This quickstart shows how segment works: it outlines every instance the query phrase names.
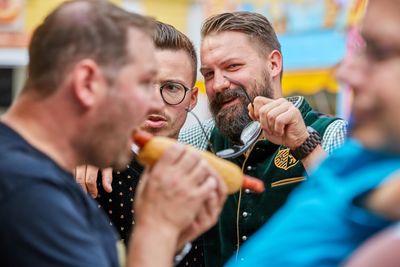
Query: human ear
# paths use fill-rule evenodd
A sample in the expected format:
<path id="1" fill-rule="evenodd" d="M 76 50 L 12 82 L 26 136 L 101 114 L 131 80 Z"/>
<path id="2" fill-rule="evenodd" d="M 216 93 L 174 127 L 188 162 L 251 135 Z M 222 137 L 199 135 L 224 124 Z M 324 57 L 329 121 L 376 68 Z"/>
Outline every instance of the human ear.
<path id="1" fill-rule="evenodd" d="M 82 107 L 88 108 L 94 105 L 96 101 L 98 95 L 101 82 L 106 82 L 103 76 L 100 68 L 96 62 L 90 59 L 84 59 L 75 64 L 72 71 L 72 77 L 73 93 L 76 99 Z"/>
<path id="2" fill-rule="evenodd" d="M 197 87 L 193 87 L 191 90 L 190 100 L 189 104 L 188 109 L 191 110 L 197 105 L 198 97 L 198 89 Z"/>
<path id="3" fill-rule="evenodd" d="M 268 59 L 268 66 L 271 78 L 273 79 L 277 77 L 281 78 L 280 77 L 282 72 L 282 57 L 281 53 L 277 50 L 274 50 L 269 54 Z"/>

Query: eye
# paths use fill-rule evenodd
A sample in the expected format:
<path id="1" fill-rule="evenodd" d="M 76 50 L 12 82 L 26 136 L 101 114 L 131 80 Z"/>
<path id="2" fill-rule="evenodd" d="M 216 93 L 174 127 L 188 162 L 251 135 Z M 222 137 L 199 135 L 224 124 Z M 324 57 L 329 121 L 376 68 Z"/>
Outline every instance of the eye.
<path id="1" fill-rule="evenodd" d="M 398 52 L 398 50 L 394 48 L 377 44 L 378 43 L 376 43 L 371 42 L 366 44 L 365 49 L 366 56 L 371 60 L 377 62 L 386 60 L 395 56 Z"/>
<path id="2" fill-rule="evenodd" d="M 205 80 L 209 80 L 213 78 L 214 74 L 214 72 L 206 72 L 201 74 L 203 75 L 203 76 Z"/>
<path id="3" fill-rule="evenodd" d="M 384 57 L 385 52 L 380 48 L 378 46 L 372 45 L 367 45 L 365 48 L 365 50 L 367 57 L 375 61 L 379 61 L 383 59 Z"/>
<path id="4" fill-rule="evenodd" d="M 239 64 L 231 64 L 226 68 L 230 71 L 234 71 L 238 69 L 241 65 Z"/>
<path id="5" fill-rule="evenodd" d="M 174 93 L 184 90 L 184 86 L 178 83 L 166 83 L 161 86 L 163 88 L 161 89 L 170 93 Z"/>

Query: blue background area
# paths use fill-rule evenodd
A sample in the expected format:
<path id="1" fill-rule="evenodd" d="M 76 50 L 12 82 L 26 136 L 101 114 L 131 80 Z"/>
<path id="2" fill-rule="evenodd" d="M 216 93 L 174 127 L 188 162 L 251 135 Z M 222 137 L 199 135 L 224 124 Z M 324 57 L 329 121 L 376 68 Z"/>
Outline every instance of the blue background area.
<path id="1" fill-rule="evenodd" d="M 334 27 L 329 29 L 324 27 L 325 13 L 326 13 L 325 2 L 320 0 L 310 0 L 305 3 L 296 3 L 288 1 L 282 1 L 279 3 L 280 11 L 286 18 L 286 32 L 277 35 L 281 43 L 284 57 L 284 69 L 289 70 L 316 69 L 331 67 L 339 62 L 344 56 L 346 47 L 346 19 L 349 11 L 347 6 L 343 4 L 336 18 Z M 272 5 L 267 2 L 257 7 L 251 3 L 242 3 L 238 10 L 257 12 L 265 15 L 270 21 L 273 17 Z"/>
<path id="2" fill-rule="evenodd" d="M 346 36 L 344 32 L 340 32 L 333 30 L 321 30 L 317 31 L 312 31 L 304 33 L 292 33 L 282 34 L 278 36 L 282 46 L 282 52 L 284 56 L 284 68 L 287 70 L 312 69 L 324 68 L 332 66 L 338 63 L 344 56 L 346 47 L 345 44 Z"/>

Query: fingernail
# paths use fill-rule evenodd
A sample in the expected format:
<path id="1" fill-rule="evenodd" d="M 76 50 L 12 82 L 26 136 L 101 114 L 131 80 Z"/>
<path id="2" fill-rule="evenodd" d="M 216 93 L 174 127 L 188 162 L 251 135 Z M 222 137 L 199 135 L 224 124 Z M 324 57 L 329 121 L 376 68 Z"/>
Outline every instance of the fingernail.
<path id="1" fill-rule="evenodd" d="M 213 188 L 217 188 L 218 183 L 217 182 L 216 178 L 212 176 L 210 178 L 212 181 L 211 185 Z"/>

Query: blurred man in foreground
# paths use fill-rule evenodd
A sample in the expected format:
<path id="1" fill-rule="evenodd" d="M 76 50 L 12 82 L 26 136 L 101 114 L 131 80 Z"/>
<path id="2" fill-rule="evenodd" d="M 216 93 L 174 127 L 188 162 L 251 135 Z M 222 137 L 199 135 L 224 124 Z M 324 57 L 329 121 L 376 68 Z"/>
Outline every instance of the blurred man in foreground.
<path id="1" fill-rule="evenodd" d="M 66 2 L 50 14 L 33 34 L 29 49 L 28 79 L 22 92 L 8 112 L 1 118 L 0 129 L 0 195 L 2 200 L 0 229 L 2 237 L 0 243 L 3 254 L 1 266 L 119 266 L 116 247 L 116 237 L 105 218 L 92 199 L 88 198 L 74 180 L 70 170 L 81 164 L 90 164 L 101 167 L 123 168 L 129 163 L 131 155 L 131 136 L 150 113 L 161 109 L 162 103 L 158 91 L 154 90 L 153 81 L 157 71 L 152 38 L 155 25 L 151 19 L 129 13 L 105 1 L 78 0 Z M 128 266 L 163 266 L 172 264 L 172 258 L 183 238 L 193 231 L 198 231 L 195 219 L 210 210 L 218 209 L 218 204 L 225 194 L 225 189 L 216 173 L 201 160 L 198 154 L 189 152 L 182 146 L 177 145 L 165 152 L 157 165 L 145 170 L 136 197 L 136 229 L 129 247 Z"/>
<path id="2" fill-rule="evenodd" d="M 399 0 L 370 0 L 366 12 L 361 29 L 361 34 L 366 43 L 351 58 L 345 61 L 338 71 L 338 78 L 347 83 L 354 90 L 353 115 L 355 123 L 354 130 L 354 138 L 345 143 L 343 147 L 327 158 L 310 176 L 309 181 L 291 195 L 287 203 L 246 245 L 239 256 L 245 260 L 237 264 L 233 259 L 227 266 L 259 266 L 267 262 L 269 266 L 337 266 L 343 261 L 365 240 L 378 231 L 392 224 L 394 220 L 381 206 L 370 200 L 371 194 L 377 188 L 381 189 L 381 185 L 395 181 L 398 177 L 400 162 L 400 124 L 398 120 L 400 105 L 400 91 L 398 87 L 400 80 L 400 36 L 398 32 L 400 17 Z"/>

